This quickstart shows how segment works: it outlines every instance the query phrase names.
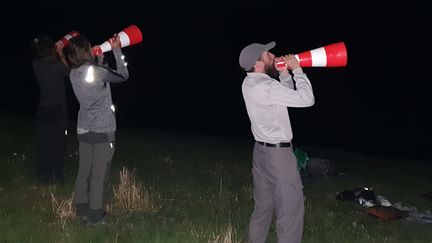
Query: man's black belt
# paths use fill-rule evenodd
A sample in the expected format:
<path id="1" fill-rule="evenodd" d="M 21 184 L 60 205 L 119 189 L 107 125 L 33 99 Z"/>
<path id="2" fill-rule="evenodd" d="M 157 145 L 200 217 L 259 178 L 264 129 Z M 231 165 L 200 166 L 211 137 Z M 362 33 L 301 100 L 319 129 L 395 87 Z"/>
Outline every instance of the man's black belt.
<path id="1" fill-rule="evenodd" d="M 276 148 L 285 147 L 290 147 L 291 145 L 291 143 L 290 142 L 286 142 L 274 144 L 268 143 L 258 141 L 256 141 L 260 144 L 267 147 L 278 147 Z"/>

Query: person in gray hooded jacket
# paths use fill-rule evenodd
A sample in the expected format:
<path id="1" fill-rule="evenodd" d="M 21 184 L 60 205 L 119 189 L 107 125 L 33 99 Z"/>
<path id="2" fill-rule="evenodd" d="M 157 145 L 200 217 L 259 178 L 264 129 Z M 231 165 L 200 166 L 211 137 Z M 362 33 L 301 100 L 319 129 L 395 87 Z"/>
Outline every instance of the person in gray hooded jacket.
<path id="1" fill-rule="evenodd" d="M 110 164 L 115 150 L 115 138 L 116 124 L 115 111 L 111 95 L 110 83 L 114 83 L 126 81 L 129 77 L 129 73 L 120 48 L 120 40 L 119 36 L 109 39 L 116 62 L 116 69 L 112 69 L 107 66 L 102 66 L 97 64 L 90 44 L 84 36 L 80 35 L 70 39 L 70 43 L 66 51 L 67 59 L 71 69 L 69 77 L 75 95 L 80 105 L 78 114 L 77 129 L 79 144 L 79 168 L 75 183 L 74 204 L 76 208 L 76 214 L 86 220 L 91 224 L 103 223 L 106 213 L 105 209 L 106 205 L 105 199 L 106 183 L 110 168 Z"/>

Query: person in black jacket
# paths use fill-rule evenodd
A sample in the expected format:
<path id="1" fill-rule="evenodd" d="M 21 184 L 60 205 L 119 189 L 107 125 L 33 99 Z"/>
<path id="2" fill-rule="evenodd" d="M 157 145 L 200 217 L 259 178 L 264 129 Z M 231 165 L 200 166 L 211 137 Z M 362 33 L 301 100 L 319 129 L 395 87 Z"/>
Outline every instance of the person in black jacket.
<path id="1" fill-rule="evenodd" d="M 38 181 L 45 183 L 64 183 L 64 163 L 66 143 L 67 127 L 67 109 L 65 83 L 69 72 L 67 63 L 63 54 L 63 45 L 60 43 L 57 48 L 50 37 L 45 35 L 40 35 L 32 40 L 32 47 L 36 55 L 32 62 L 32 67 L 39 86 L 40 92 L 39 102 L 37 107 L 36 114 L 37 139 L 36 140 L 36 171 Z"/>

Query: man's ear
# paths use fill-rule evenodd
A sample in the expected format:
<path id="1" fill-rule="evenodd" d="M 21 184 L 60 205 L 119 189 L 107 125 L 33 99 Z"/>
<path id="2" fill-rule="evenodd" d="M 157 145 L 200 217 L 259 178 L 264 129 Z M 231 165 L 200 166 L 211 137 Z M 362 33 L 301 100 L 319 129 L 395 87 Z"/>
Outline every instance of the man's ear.
<path id="1" fill-rule="evenodd" d="M 259 60 L 255 62 L 254 68 L 256 72 L 260 72 L 264 71 L 265 63 Z"/>

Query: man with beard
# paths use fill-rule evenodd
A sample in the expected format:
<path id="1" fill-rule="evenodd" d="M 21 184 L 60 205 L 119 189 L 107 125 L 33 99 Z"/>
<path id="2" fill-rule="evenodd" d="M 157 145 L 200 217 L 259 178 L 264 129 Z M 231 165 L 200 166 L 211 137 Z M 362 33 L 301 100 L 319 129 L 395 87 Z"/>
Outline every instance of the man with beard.
<path id="1" fill-rule="evenodd" d="M 254 187 L 254 210 L 251 216 L 249 224 L 248 239 L 250 243 L 265 243 L 274 213 L 276 218 L 277 243 L 292 242 L 301 242 L 303 232 L 304 202 L 303 187 L 291 141 L 293 136 L 287 107 L 308 107 L 314 105 L 314 97 L 310 81 L 293 55 L 286 55 L 280 58 L 268 51 L 275 46 L 275 42 L 264 44 L 254 43 L 245 47 L 240 53 L 239 64 L 247 73 L 242 85 L 242 92 L 250 122 L 253 136 L 256 141 L 254 146 L 252 171 Z M 275 64 L 279 62 L 285 63 L 280 66 Z M 276 79 L 277 75 L 280 81 Z"/>

